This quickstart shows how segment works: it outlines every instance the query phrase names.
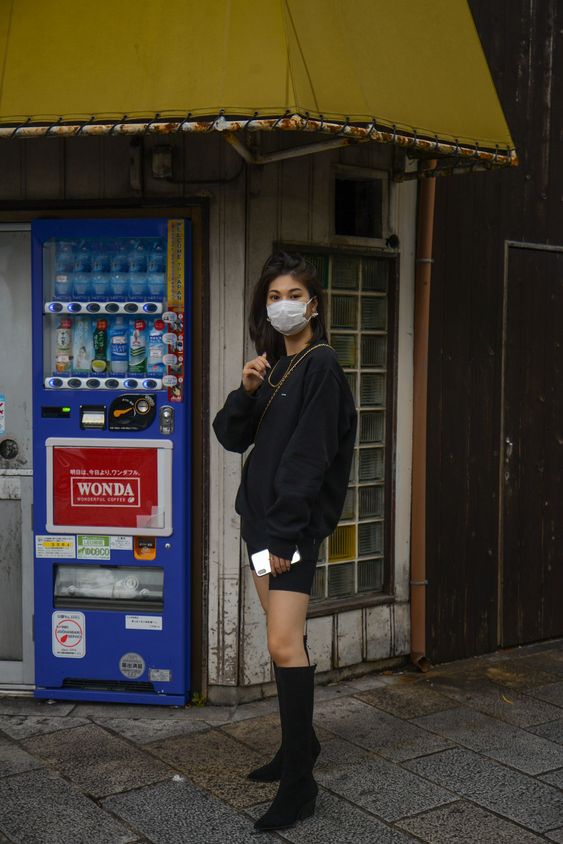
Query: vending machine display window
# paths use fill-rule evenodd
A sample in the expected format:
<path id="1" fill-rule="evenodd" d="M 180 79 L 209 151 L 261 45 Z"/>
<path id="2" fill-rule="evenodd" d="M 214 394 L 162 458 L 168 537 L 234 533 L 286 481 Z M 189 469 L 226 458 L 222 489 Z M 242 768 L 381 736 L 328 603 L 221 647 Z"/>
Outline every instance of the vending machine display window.
<path id="1" fill-rule="evenodd" d="M 81 608 L 153 612 L 163 612 L 164 572 L 162 568 L 153 567 L 109 566 L 58 564 L 55 568 L 54 603 L 55 608 Z"/>
<path id="2" fill-rule="evenodd" d="M 167 536 L 172 534 L 172 442 L 168 440 L 55 438 L 51 437 L 46 440 L 47 530 L 53 532 L 82 532 L 94 534 L 117 534 Z"/>
<path id="3" fill-rule="evenodd" d="M 47 239 L 42 245 L 43 283 L 43 309 L 46 321 L 43 348 L 44 386 L 49 389 L 167 389 L 176 385 L 183 360 L 182 327 L 178 309 L 168 310 L 169 281 L 174 278 L 174 238 L 158 237 L 115 237 L 67 237 Z M 167 258 L 172 249 L 172 259 Z"/>

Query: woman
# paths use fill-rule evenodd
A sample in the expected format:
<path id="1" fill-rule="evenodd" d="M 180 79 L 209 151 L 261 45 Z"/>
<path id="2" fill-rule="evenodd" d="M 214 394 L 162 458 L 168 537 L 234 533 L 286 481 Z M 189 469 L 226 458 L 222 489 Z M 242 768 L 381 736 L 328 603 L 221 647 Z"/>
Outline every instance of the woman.
<path id="1" fill-rule="evenodd" d="M 310 665 L 303 630 L 321 541 L 335 529 L 344 505 L 356 436 L 357 414 L 351 390 L 325 332 L 323 292 L 314 266 L 300 255 L 278 252 L 269 258 L 254 289 L 249 322 L 250 336 L 260 354 L 244 365 L 240 387 L 230 393 L 212 424 L 218 439 L 227 450 L 243 453 L 254 442 L 254 447 L 245 462 L 234 508 L 241 517 L 241 534 L 247 545 L 254 583 L 267 618 L 268 648 L 274 664 L 283 742 L 271 762 L 249 773 L 251 780 L 281 782 L 274 800 L 266 813 L 253 825 L 258 829 L 284 828 L 313 813 L 318 787 L 311 770 L 321 749 L 312 725 L 315 664 Z M 268 548 L 271 572 L 259 577 L 252 562 L 252 553 Z M 302 559 L 290 563 L 296 549 Z"/>

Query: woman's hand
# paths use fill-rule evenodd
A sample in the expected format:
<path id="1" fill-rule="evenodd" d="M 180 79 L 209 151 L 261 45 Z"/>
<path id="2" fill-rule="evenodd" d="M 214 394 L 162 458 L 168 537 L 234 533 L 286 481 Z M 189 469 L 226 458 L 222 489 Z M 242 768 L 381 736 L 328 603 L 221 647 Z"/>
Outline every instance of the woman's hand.
<path id="1" fill-rule="evenodd" d="M 282 558 L 270 553 L 270 558 L 271 572 L 274 577 L 284 572 L 285 571 L 289 571 L 291 564 L 291 560 Z"/>
<path id="2" fill-rule="evenodd" d="M 254 393 L 263 381 L 267 368 L 272 368 L 266 357 L 266 353 L 265 353 L 251 360 L 245 364 L 242 374 L 242 381 L 244 389 L 248 393 Z"/>

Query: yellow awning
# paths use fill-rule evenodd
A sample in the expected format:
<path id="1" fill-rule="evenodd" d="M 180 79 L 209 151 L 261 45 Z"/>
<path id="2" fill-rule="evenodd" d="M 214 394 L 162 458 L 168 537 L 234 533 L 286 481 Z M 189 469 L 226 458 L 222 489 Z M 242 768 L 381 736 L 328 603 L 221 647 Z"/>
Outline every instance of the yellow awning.
<path id="1" fill-rule="evenodd" d="M 436 151 L 442 154 L 459 146 L 476 151 L 497 151 L 497 163 L 516 163 L 513 143 L 466 0 L 95 0 L 0 0 L 0 137 L 10 135 L 9 128 L 28 127 L 17 134 L 39 134 L 37 126 L 59 135 L 70 128 L 88 134 L 139 124 L 150 131 L 185 130 L 239 128 L 234 118 L 270 119 L 269 126 L 327 131 L 329 124 L 347 132 L 354 129 L 378 140 L 397 140 L 397 136 L 444 142 Z M 295 115 L 292 125 L 277 119 Z"/>

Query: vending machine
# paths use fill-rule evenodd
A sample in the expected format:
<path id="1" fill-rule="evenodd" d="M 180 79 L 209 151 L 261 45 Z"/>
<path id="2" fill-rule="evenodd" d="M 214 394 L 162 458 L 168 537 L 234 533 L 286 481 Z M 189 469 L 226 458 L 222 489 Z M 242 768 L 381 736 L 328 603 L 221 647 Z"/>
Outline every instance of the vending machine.
<path id="1" fill-rule="evenodd" d="M 191 234 L 189 221 L 182 219 L 92 219 L 84 220 L 41 220 L 33 224 L 34 497 L 35 591 L 34 637 L 37 697 L 181 705 L 188 699 L 190 684 L 190 554 Z"/>

